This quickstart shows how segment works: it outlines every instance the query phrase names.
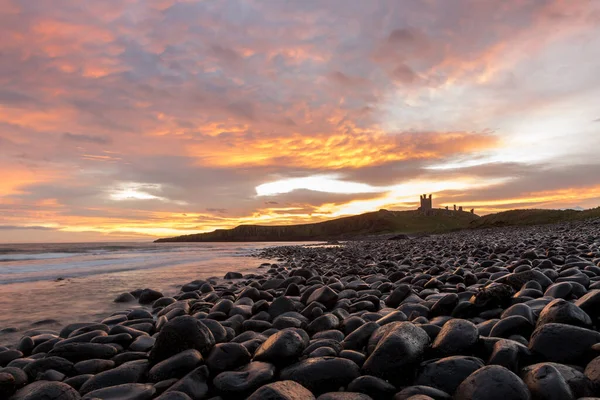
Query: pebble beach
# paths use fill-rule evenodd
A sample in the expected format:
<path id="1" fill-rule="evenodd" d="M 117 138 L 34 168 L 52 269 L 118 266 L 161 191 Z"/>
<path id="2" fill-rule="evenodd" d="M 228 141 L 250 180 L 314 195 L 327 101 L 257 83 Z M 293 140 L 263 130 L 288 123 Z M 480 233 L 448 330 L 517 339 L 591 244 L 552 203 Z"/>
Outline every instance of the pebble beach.
<path id="1" fill-rule="evenodd" d="M 227 272 L 222 278 L 196 279 L 185 283 L 170 297 L 155 288 L 134 288 L 115 297 L 114 301 L 127 307 L 97 320 L 76 322 L 56 329 L 34 329 L 24 332 L 17 342 L 0 346 L 0 399 L 21 400 L 47 399 L 58 400 L 93 399 L 136 400 L 268 399 L 275 400 L 400 400 L 591 399 L 600 397 L 600 219 L 541 226 L 472 230 L 413 238 L 348 242 L 327 246 L 282 246 L 263 249 L 258 257 L 276 261 L 256 266 L 258 273 Z"/>

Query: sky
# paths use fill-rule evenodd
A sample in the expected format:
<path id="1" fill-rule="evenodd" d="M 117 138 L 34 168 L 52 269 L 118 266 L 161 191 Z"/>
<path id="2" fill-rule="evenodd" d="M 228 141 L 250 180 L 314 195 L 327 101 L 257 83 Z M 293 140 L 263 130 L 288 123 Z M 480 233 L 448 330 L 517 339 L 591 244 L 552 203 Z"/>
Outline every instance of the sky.
<path id="1" fill-rule="evenodd" d="M 28 242 L 145 240 L 250 224 L 270 225 L 313 222 L 370 211 L 416 209 L 421 193 L 433 193 L 434 207 L 460 205 L 481 215 L 517 208 L 592 208 L 600 204 L 600 0 L 227 0 L 211 1 L 191 0 L 0 0 L 0 242 Z"/>

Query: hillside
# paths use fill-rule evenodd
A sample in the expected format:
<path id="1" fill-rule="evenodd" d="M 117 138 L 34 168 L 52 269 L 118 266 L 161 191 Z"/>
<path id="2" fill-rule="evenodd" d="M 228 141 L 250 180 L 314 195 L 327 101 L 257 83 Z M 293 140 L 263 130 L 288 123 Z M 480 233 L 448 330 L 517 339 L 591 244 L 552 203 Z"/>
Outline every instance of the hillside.
<path id="1" fill-rule="evenodd" d="M 555 223 L 593 218 L 600 218 L 600 207 L 595 208 L 582 211 L 572 210 L 525 209 L 523 210 L 513 210 L 487 215 L 473 221 L 469 224 L 469 228 L 485 228 L 507 226 L 524 226 L 546 224 Z"/>
<path id="2" fill-rule="evenodd" d="M 280 226 L 243 225 L 227 230 L 217 230 L 213 232 L 195 234 L 155 240 L 158 242 L 225 242 L 248 241 L 314 241 L 348 239 L 368 235 L 392 233 L 438 233 L 467 228 L 472 222 L 477 221 L 480 217 L 471 213 L 458 211 L 434 210 L 431 215 L 425 215 L 418 211 L 395 211 L 381 210 L 379 211 L 317 223 L 296 225 Z"/>

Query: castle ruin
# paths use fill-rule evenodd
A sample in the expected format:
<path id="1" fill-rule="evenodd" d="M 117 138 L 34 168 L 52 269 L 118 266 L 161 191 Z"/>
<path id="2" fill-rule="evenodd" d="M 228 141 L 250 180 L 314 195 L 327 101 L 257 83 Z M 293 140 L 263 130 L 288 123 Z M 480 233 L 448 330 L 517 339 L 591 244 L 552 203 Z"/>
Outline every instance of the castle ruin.
<path id="1" fill-rule="evenodd" d="M 420 206 L 418 210 L 428 215 L 432 213 L 433 209 L 432 199 L 432 195 L 426 196 L 428 195 L 424 194 L 420 196 Z M 453 211 L 464 212 L 463 206 L 453 205 Z M 469 213 L 474 214 L 474 209 L 471 209 Z M 446 211 L 450 211 L 448 205 L 445 208 Z"/>

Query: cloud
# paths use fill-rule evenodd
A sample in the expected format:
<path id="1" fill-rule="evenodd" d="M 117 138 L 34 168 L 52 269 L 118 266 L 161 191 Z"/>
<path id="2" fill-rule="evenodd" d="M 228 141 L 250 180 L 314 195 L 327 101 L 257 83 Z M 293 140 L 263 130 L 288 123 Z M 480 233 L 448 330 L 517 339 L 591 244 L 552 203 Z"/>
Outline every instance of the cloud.
<path id="1" fill-rule="evenodd" d="M 75 142 L 80 142 L 98 144 L 107 144 L 111 143 L 111 138 L 104 136 L 99 136 L 80 134 L 74 134 L 67 132 L 62 135 L 63 139 Z"/>
<path id="2" fill-rule="evenodd" d="M 488 211 L 514 206 L 563 206 L 557 196 L 581 189 L 587 205 L 593 203 L 599 136 L 591 121 L 597 121 L 596 99 L 600 96 L 599 4 L 592 2 L 536 1 L 476 2 L 461 0 L 450 2 L 349 1 L 344 0 L 291 2 L 235 0 L 220 2 L 161 0 L 76 3 L 64 0 L 47 3 L 1 0 L 0 33 L 5 40 L 0 44 L 0 171 L 0 219 L 8 226 L 59 226 L 63 238 L 117 235 L 169 235 L 252 223 L 275 224 L 321 220 L 343 212 L 385 206 L 401 209 L 414 206 L 414 200 L 378 193 L 329 193 L 300 189 L 258 198 L 255 189 L 267 183 L 334 174 L 339 181 L 386 189 L 411 182 L 454 183 L 453 190 L 439 191 L 439 201 L 480 202 Z M 472 191 L 459 185 L 475 180 L 488 185 Z M 150 186 L 122 187 L 124 182 Z M 9 229 L 0 240 L 10 239 Z"/>
<path id="3" fill-rule="evenodd" d="M 26 225 L 22 226 L 14 225 L 0 225 L 0 230 L 46 230 L 50 231 L 58 229 L 54 227 L 40 226 L 32 226 Z"/>

